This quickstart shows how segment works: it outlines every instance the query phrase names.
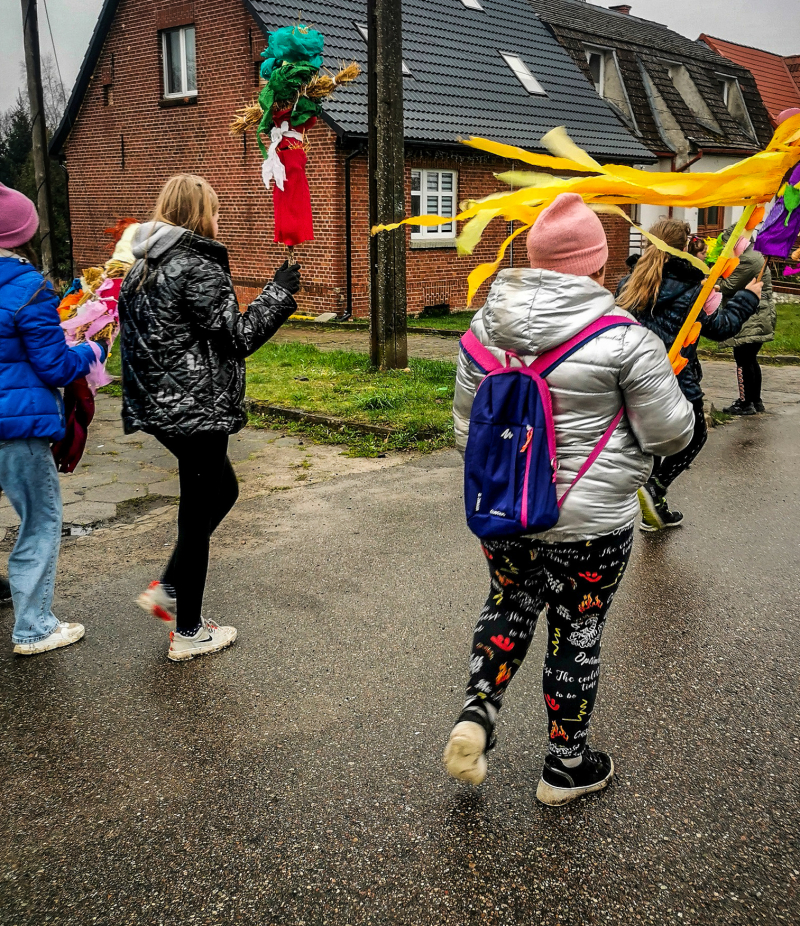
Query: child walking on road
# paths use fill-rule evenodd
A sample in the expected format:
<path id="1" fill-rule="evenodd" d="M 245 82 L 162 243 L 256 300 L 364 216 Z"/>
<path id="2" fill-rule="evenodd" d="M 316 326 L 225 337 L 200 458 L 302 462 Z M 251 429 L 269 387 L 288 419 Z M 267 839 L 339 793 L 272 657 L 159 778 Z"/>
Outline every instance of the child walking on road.
<path id="1" fill-rule="evenodd" d="M 765 408 L 762 400 L 762 376 L 758 355 L 764 343 L 774 340 L 777 315 L 770 268 L 765 265 L 767 259 L 750 244 L 739 257 L 740 263 L 729 277 L 720 281 L 723 307 L 754 278 L 762 280 L 763 286 L 757 311 L 748 319 L 737 333 L 721 346 L 732 348 L 737 374 L 738 398 L 722 411 L 732 415 L 747 416 L 765 412 Z M 722 241 L 726 242 L 733 230 L 732 225 L 722 235 Z"/>
<path id="2" fill-rule="evenodd" d="M 65 437 L 64 402 L 58 388 L 86 375 L 95 360 L 103 361 L 108 351 L 106 345 L 85 343 L 69 349 L 57 310 L 59 300 L 54 289 L 32 265 L 35 257 L 29 244 L 39 226 L 35 205 L 23 195 L 0 184 L 0 485 L 21 520 L 19 534 L 9 561 L 9 577 L 16 618 L 12 638 L 15 653 L 28 656 L 68 645 L 85 636 L 83 624 L 60 622 L 51 611 L 62 526 L 61 491 L 50 444 Z"/>
<path id="3" fill-rule="evenodd" d="M 180 487 L 177 542 L 160 582 L 156 581 L 137 599 L 141 607 L 165 621 L 176 620 L 176 630 L 170 634 L 169 660 L 180 661 L 218 651 L 235 642 L 235 627 L 217 625 L 201 615 L 209 559 L 210 537 L 239 497 L 237 480 L 227 454 L 229 436 L 244 427 L 245 358 L 264 344 L 297 308 L 293 296 L 300 288 L 300 266 L 284 264 L 245 312 L 241 312 L 235 295 L 225 247 L 217 241 L 220 203 L 212 187 L 200 177 L 185 174 L 172 177 L 163 187 L 150 222 L 140 226 L 132 247 L 137 260 L 123 284 L 119 299 L 123 385 L 123 422 L 126 433 L 142 430 L 152 434 L 178 459 Z"/>
<path id="4" fill-rule="evenodd" d="M 496 720 L 508 686 L 525 659 L 541 609 L 546 608 L 548 638 L 543 677 L 549 749 L 536 795 L 543 803 L 557 805 L 606 787 L 614 772 L 612 757 L 587 745 L 599 679 L 601 640 L 609 609 L 630 556 L 634 518 L 638 510 L 636 492 L 650 474 L 653 455 L 671 455 L 687 445 L 693 429 L 692 409 L 681 393 L 661 341 L 644 327 L 633 325 L 606 329 L 560 363 L 546 378 L 551 394 L 557 453 L 557 494 L 560 499 L 575 481 L 562 506 L 556 526 L 544 533 L 481 541 L 490 574 L 491 589 L 474 633 L 465 703 L 443 755 L 451 776 L 478 785 L 487 773 L 486 751 L 494 746 Z M 576 194 L 562 194 L 541 214 L 528 236 L 529 269 L 502 270 L 471 325 L 471 331 L 503 364 L 508 350 L 527 362 L 565 342 L 605 316 L 620 316 L 612 296 L 603 286 L 608 248 L 601 222 Z M 456 440 L 462 452 L 467 444 L 473 400 L 485 373 L 462 352 L 458 365 L 454 409 Z M 622 408 L 625 413 L 598 457 L 578 482 L 576 477 Z"/>
<path id="5" fill-rule="evenodd" d="M 703 272 L 686 260 L 671 256 L 650 244 L 631 275 L 621 281 L 617 290 L 617 305 L 633 313 L 639 322 L 652 331 L 670 348 L 696 300 L 704 280 Z M 691 442 L 678 453 L 658 456 L 650 477 L 639 493 L 642 516 L 640 530 L 651 532 L 678 526 L 684 521 L 682 513 L 669 507 L 666 493 L 672 483 L 695 459 L 708 438 L 701 385 L 702 371 L 695 344 L 683 351 L 690 361 L 678 376 L 678 384 L 694 410 L 694 429 Z M 720 295 L 714 293 L 699 318 L 703 337 L 722 342 L 735 335 L 758 308 L 763 283 L 751 279 L 745 288 L 719 307 Z M 652 234 L 678 250 L 686 250 L 689 239 L 689 225 L 672 219 L 659 221 L 649 230 Z"/>

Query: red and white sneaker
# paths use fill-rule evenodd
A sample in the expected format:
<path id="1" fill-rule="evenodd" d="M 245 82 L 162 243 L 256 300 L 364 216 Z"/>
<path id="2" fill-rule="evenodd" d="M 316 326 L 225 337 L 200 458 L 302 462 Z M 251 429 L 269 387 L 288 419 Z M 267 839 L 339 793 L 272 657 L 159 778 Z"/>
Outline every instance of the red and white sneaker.
<path id="1" fill-rule="evenodd" d="M 137 597 L 136 602 L 141 608 L 155 617 L 167 623 L 174 623 L 176 618 L 176 599 L 169 596 L 159 581 L 152 581 L 146 590 Z"/>
<path id="2" fill-rule="evenodd" d="M 229 646 L 236 640 L 237 634 L 236 628 L 229 626 L 220 627 L 211 621 L 201 617 L 201 626 L 193 636 L 187 636 L 175 631 L 170 631 L 170 646 L 167 658 L 173 661 L 185 661 L 200 656 L 217 652 Z"/>

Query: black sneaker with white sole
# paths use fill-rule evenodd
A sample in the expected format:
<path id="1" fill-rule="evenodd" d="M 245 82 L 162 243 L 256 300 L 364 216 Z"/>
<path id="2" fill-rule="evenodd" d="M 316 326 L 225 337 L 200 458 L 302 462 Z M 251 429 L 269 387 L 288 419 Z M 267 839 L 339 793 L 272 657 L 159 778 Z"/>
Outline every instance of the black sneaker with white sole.
<path id="1" fill-rule="evenodd" d="M 762 414 L 766 412 L 765 407 L 763 401 L 757 401 L 753 403 L 755 410 L 757 414 Z"/>
<path id="2" fill-rule="evenodd" d="M 551 755 L 546 756 L 542 775 L 537 788 L 536 796 L 539 801 L 549 806 L 559 806 L 570 802 L 586 794 L 605 789 L 614 775 L 614 762 L 608 754 L 588 748 L 583 753 L 582 762 L 574 768 L 567 768 L 558 757 Z"/>
<path id="3" fill-rule="evenodd" d="M 671 510 L 667 503 L 665 492 L 652 479 L 639 489 L 638 495 L 642 516 L 642 520 L 640 524 L 640 530 L 647 532 L 655 532 L 667 528 L 679 526 L 683 520 L 682 512 Z"/>

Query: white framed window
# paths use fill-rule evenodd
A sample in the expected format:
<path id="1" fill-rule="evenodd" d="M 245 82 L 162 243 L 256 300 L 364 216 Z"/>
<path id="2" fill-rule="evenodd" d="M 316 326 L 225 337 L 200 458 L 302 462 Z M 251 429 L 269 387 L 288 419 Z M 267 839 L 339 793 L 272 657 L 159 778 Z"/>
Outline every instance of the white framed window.
<path id="1" fill-rule="evenodd" d="M 726 107 L 728 106 L 729 102 L 732 81 L 728 78 L 721 75 L 717 75 L 718 84 Z"/>
<path id="2" fill-rule="evenodd" d="M 164 96 L 169 98 L 193 96 L 197 94 L 196 69 L 195 27 L 191 25 L 169 30 L 162 32 L 162 52 L 164 72 Z"/>
<path id="3" fill-rule="evenodd" d="M 587 47 L 585 52 L 591 75 L 596 91 L 601 97 L 604 95 L 605 75 L 605 51 L 597 48 Z"/>
<path id="4" fill-rule="evenodd" d="M 365 42 L 368 43 L 368 26 L 365 24 L 356 22 L 355 25 Z M 403 76 L 411 76 L 412 74 L 404 59 L 402 62 L 402 72 Z"/>
<path id="5" fill-rule="evenodd" d="M 501 55 L 524 88 L 532 95 L 547 95 L 545 90 L 531 72 L 525 63 L 519 56 L 500 52 Z"/>
<path id="6" fill-rule="evenodd" d="M 457 172 L 450 170 L 415 169 L 411 171 L 411 216 L 424 215 L 435 215 L 454 218 L 456 214 L 457 196 Z M 411 226 L 411 240 L 453 240 L 456 236 L 456 221 L 437 226 Z"/>

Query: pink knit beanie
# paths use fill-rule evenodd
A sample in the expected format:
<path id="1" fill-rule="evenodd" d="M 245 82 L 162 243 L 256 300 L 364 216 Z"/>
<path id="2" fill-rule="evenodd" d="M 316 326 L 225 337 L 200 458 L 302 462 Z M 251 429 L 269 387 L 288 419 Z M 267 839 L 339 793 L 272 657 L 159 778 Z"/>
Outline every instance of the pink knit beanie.
<path id="1" fill-rule="evenodd" d="M 527 235 L 527 250 L 531 267 L 535 269 L 545 269 L 578 276 L 588 276 L 597 272 L 604 266 L 608 258 L 608 244 L 602 224 L 596 214 L 585 205 L 581 197 L 575 193 L 561 193 L 539 216 Z"/>
<path id="2" fill-rule="evenodd" d="M 37 211 L 32 201 L 22 194 L 5 186 L 0 183 L 0 247 L 7 248 L 13 248 L 26 243 L 31 240 L 36 232 L 39 222 Z"/>

